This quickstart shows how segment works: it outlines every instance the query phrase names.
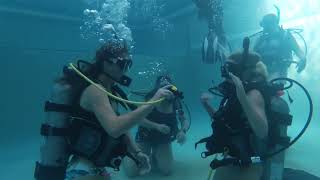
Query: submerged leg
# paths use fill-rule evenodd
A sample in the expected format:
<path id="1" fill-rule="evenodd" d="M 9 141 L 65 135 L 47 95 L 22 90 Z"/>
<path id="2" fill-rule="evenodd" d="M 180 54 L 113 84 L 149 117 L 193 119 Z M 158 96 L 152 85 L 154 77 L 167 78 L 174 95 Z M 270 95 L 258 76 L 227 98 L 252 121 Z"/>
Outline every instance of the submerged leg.
<path id="1" fill-rule="evenodd" d="M 234 166 L 229 166 L 218 168 L 215 172 L 213 180 L 260 180 L 262 175 L 262 171 L 263 169 L 262 165 L 253 165 L 247 168 L 242 168 Z"/>
<path id="2" fill-rule="evenodd" d="M 167 144 L 163 144 L 157 145 L 154 149 L 154 153 L 153 151 L 157 164 L 158 168 L 162 174 L 166 176 L 171 175 L 171 174 L 173 170 L 173 154 L 172 150 L 171 143 Z"/>

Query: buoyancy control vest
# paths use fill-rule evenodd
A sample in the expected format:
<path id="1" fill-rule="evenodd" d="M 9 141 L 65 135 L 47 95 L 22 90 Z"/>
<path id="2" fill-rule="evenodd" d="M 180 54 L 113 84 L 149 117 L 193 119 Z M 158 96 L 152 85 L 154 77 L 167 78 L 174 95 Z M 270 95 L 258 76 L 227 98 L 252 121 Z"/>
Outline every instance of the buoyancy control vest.
<path id="1" fill-rule="evenodd" d="M 258 42 L 259 43 L 255 45 L 255 51 L 261 55 L 263 61 L 271 71 L 273 70 L 269 68 L 274 68 L 280 65 L 282 65 L 280 66 L 291 64 L 287 62 L 293 61 L 292 60 L 293 56 L 292 55 L 293 48 L 292 39 L 293 37 L 289 31 L 284 29 L 280 28 L 278 32 L 271 34 L 262 34 Z"/>
<path id="2" fill-rule="evenodd" d="M 284 106 L 288 105 L 278 96 L 278 92 L 282 89 L 281 85 L 264 83 L 250 83 L 244 85 L 246 92 L 248 92 L 254 89 L 259 91 L 264 98 L 265 106 L 265 111 L 267 116 L 269 128 L 268 138 L 263 140 L 256 137 L 253 132 L 236 96 L 235 90 L 225 82 L 219 85 L 222 87 L 228 87 L 228 93 L 222 92 L 225 93 L 225 97 L 221 101 L 220 106 L 213 118 L 214 119 L 211 125 L 212 129 L 212 135 L 197 142 L 196 146 L 201 143 L 206 143 L 206 147 L 207 151 L 201 154 L 203 158 L 205 158 L 211 155 L 222 153 L 229 156 L 231 158 L 225 158 L 222 160 L 213 160 L 210 165 L 213 170 L 219 167 L 232 164 L 242 166 L 247 166 L 255 162 L 262 162 L 265 154 L 269 153 L 268 150 L 274 147 L 278 144 L 286 144 L 290 143 L 290 138 L 286 136 L 286 130 L 284 134 L 283 128 L 291 125 L 292 117 L 289 113 L 289 111 L 277 111 L 278 107 L 276 108 L 272 107 L 276 105 L 280 106 Z"/>

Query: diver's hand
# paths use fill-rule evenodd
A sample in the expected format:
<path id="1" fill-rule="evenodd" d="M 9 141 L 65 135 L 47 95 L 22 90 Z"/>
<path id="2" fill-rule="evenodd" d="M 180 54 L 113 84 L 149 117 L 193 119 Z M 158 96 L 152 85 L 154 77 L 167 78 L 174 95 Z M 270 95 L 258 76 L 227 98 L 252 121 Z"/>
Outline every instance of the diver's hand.
<path id="1" fill-rule="evenodd" d="M 210 94 L 205 92 L 204 94 L 203 92 L 200 98 L 201 103 L 209 103 L 207 102 L 213 98 L 214 97 Z"/>
<path id="2" fill-rule="evenodd" d="M 301 59 L 297 65 L 296 66 L 298 74 L 299 73 L 300 73 L 305 69 L 306 65 L 306 59 Z"/>
<path id="3" fill-rule="evenodd" d="M 153 101 L 158 100 L 163 98 L 168 99 L 172 99 L 174 97 L 173 93 L 168 89 L 172 87 L 172 85 L 168 85 L 166 86 L 165 86 L 159 89 L 158 90 L 155 94 L 151 99 Z"/>
<path id="4" fill-rule="evenodd" d="M 169 134 L 171 130 L 172 129 L 168 126 L 163 124 L 157 124 L 156 129 L 156 130 L 164 134 Z"/>
<path id="5" fill-rule="evenodd" d="M 143 175 L 149 173 L 151 169 L 151 166 L 149 157 L 145 154 L 141 152 L 140 152 L 136 154 L 135 157 L 139 163 L 139 175 Z"/>
<path id="6" fill-rule="evenodd" d="M 238 99 L 240 102 L 246 97 L 246 93 L 244 88 L 243 85 L 243 84 L 239 77 L 238 77 L 234 75 L 230 72 L 229 74 L 236 88 L 236 92 Z"/>
<path id="7" fill-rule="evenodd" d="M 177 141 L 177 143 L 180 143 L 178 144 L 183 145 L 186 141 L 186 135 L 183 131 L 179 131 L 176 137 Z"/>

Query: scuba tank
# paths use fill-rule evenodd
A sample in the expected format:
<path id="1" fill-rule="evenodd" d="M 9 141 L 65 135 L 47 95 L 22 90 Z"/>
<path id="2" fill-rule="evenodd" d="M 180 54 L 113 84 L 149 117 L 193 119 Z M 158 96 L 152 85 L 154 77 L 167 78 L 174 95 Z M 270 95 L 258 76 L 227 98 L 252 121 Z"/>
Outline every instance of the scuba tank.
<path id="1" fill-rule="evenodd" d="M 40 160 L 36 163 L 35 176 L 36 180 L 64 180 L 65 176 L 65 173 L 70 155 L 68 151 L 68 145 L 64 136 L 68 133 L 65 131 L 70 125 L 68 112 L 59 112 L 51 111 L 51 108 L 48 106 L 49 102 L 53 104 L 58 104 L 71 105 L 72 101 L 72 96 L 73 92 L 71 86 L 68 84 L 56 83 L 53 87 L 50 100 L 46 102 L 45 111 L 45 122 L 41 129 L 41 134 L 45 140 L 41 146 L 40 153 Z"/>
<path id="2" fill-rule="evenodd" d="M 287 146 L 290 142 L 290 138 L 287 134 L 288 125 L 289 127 L 292 122 L 292 116 L 288 113 L 290 113 L 289 105 L 285 100 L 280 97 L 272 97 L 270 104 L 271 112 L 273 112 L 273 117 L 270 117 L 272 122 L 270 122 L 273 126 L 273 131 L 268 134 L 272 134 L 271 135 L 271 141 L 274 141 L 275 144 L 268 148 L 269 153 L 274 152 Z M 278 180 L 282 179 L 283 175 L 285 158 L 285 150 L 265 160 L 264 164 L 262 180 Z M 272 136 L 278 136 L 273 139 Z"/>

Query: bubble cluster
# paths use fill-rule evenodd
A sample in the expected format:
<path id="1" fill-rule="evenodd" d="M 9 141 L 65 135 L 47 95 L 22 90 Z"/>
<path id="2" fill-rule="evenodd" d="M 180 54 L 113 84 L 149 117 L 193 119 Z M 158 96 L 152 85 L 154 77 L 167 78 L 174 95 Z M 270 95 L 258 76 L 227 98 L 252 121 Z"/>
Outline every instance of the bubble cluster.
<path id="1" fill-rule="evenodd" d="M 152 26 L 154 31 L 160 35 L 164 39 L 167 32 L 171 31 L 173 29 L 173 25 L 166 20 L 166 19 L 161 18 L 157 18 L 153 20 L 153 26 Z"/>
<path id="2" fill-rule="evenodd" d="M 131 3 L 131 13 L 134 19 L 138 19 L 145 24 L 149 24 L 153 31 L 164 37 L 166 33 L 173 29 L 173 25 L 166 19 L 162 17 L 161 18 L 161 14 L 164 10 L 166 6 L 165 2 L 161 2 L 158 0 L 133 0 Z"/>
<path id="3" fill-rule="evenodd" d="M 128 41 L 129 44 L 132 44 L 133 42 L 131 30 L 126 26 L 127 22 L 128 11 L 130 7 L 130 4 L 128 0 L 104 0 L 99 2 L 98 0 L 89 0 L 90 4 L 95 4 L 97 5 L 96 9 L 86 9 L 83 11 L 84 19 L 84 24 L 80 27 L 81 33 L 82 38 L 87 39 L 97 39 L 100 43 L 104 43 L 108 39 L 115 37 L 122 38 Z"/>
<path id="4" fill-rule="evenodd" d="M 166 75 L 170 75 L 167 64 L 166 65 L 166 60 L 162 59 L 153 60 L 146 60 L 149 62 L 142 67 L 138 68 L 138 72 L 136 73 L 140 78 L 138 79 L 142 79 L 147 82 L 151 82 L 149 83 L 152 84 L 154 77 L 155 77 L 166 74 Z"/>

